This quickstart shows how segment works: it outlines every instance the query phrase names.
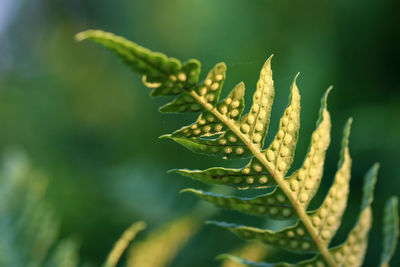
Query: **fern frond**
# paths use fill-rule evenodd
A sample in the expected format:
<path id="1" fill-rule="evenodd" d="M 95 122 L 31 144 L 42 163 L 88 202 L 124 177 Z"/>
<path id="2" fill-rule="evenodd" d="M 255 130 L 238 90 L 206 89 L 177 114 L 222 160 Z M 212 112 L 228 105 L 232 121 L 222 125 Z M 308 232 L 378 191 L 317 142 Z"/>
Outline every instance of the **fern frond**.
<path id="1" fill-rule="evenodd" d="M 145 85 L 153 89 L 152 96 L 165 95 L 175 96 L 174 100 L 161 108 L 161 112 L 178 112 L 197 111 L 201 113 L 194 123 L 162 137 L 171 139 L 194 152 L 208 155 L 219 156 L 225 159 L 250 158 L 246 166 L 236 169 L 228 169 L 217 167 L 201 170 L 171 170 L 184 176 L 210 184 L 219 184 L 231 186 L 241 189 L 275 187 L 271 193 L 249 198 L 229 197 L 193 189 L 187 189 L 182 192 L 190 192 L 220 207 L 236 210 L 253 215 L 266 216 L 276 219 L 296 218 L 298 222 L 278 232 L 218 222 L 213 223 L 226 228 L 246 239 L 258 239 L 294 252 L 316 252 L 315 258 L 297 265 L 338 266 L 343 264 L 343 259 L 350 260 L 356 266 L 361 264 L 367 242 L 367 235 L 370 225 L 372 194 L 377 172 L 377 165 L 367 175 L 364 191 L 364 198 L 359 221 L 344 244 L 335 248 L 329 248 L 329 243 L 339 227 L 347 201 L 351 162 L 348 149 L 348 142 L 351 120 L 346 124 L 338 169 L 332 186 L 320 208 L 314 211 L 307 211 L 308 205 L 318 190 L 322 177 L 326 152 L 330 142 L 330 115 L 327 109 L 327 98 L 331 88 L 323 96 L 315 130 L 312 134 L 310 145 L 302 165 L 298 170 L 287 176 L 292 163 L 297 142 L 300 123 L 300 97 L 295 78 L 292 85 L 289 104 L 280 120 L 279 129 L 273 141 L 268 147 L 264 149 L 264 143 L 268 130 L 274 93 L 271 65 L 272 55 L 266 62 L 262 68 L 249 112 L 243 116 L 244 102 L 244 83 L 239 83 L 224 99 L 220 100 L 220 94 L 225 77 L 226 67 L 224 63 L 217 64 L 209 73 L 204 81 L 199 82 L 200 64 L 195 59 L 183 64 L 162 54 L 153 52 L 123 38 L 106 32 L 89 30 L 78 34 L 77 40 L 91 40 L 101 44 L 114 52 L 135 71 L 142 75 Z M 349 243 L 358 245 L 357 250 L 348 248 Z M 284 263 L 272 266 L 290 266 Z"/>

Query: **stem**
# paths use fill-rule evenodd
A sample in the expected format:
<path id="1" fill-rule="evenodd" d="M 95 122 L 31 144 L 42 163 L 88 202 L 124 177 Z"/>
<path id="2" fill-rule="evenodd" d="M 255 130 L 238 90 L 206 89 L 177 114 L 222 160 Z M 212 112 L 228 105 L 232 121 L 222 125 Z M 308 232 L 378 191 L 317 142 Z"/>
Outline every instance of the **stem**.
<path id="1" fill-rule="evenodd" d="M 317 234 L 314 230 L 310 220 L 305 211 L 300 205 L 298 205 L 289 188 L 285 183 L 283 178 L 276 175 L 275 171 L 270 168 L 268 163 L 258 147 L 255 147 L 246 136 L 240 132 L 239 128 L 235 126 L 234 121 L 226 119 L 215 107 L 210 107 L 210 105 L 206 102 L 193 90 L 190 93 L 192 97 L 198 101 L 202 106 L 214 115 L 223 123 L 231 129 L 244 143 L 258 161 L 266 168 L 288 198 L 290 202 L 293 206 L 300 220 L 304 225 L 307 230 L 318 248 L 322 256 L 326 262 L 330 267 L 335 267 L 337 266 L 327 248 L 320 239 Z"/>

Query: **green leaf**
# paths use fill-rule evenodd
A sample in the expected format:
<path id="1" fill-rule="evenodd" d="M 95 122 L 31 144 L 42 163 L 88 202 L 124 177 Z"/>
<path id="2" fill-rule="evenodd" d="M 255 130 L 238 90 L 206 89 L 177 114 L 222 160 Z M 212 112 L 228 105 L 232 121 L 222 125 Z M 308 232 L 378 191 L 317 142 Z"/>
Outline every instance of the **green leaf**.
<path id="1" fill-rule="evenodd" d="M 145 229 L 146 227 L 146 223 L 142 221 L 140 221 L 131 225 L 123 234 L 117 241 L 108 256 L 104 264 L 104 267 L 112 267 L 117 266 L 118 263 L 120 258 L 132 240 L 136 237 L 137 233 Z"/>
<path id="2" fill-rule="evenodd" d="M 99 30 L 87 30 L 76 35 L 76 40 L 80 41 L 89 40 L 101 44 L 118 55 L 131 69 L 138 73 L 143 75 L 143 82 L 149 87 L 154 88 L 151 94 L 154 96 L 163 95 L 175 95 L 185 92 L 187 88 L 191 88 L 197 83 L 200 71 L 200 63 L 196 60 L 190 60 L 182 66 L 181 62 L 174 58 L 169 58 L 162 53 L 154 52 L 124 38 L 116 35 Z"/>
<path id="3" fill-rule="evenodd" d="M 383 267 L 389 267 L 389 262 L 393 255 L 395 251 L 396 246 L 399 235 L 399 228 L 398 205 L 398 197 L 392 196 L 386 203 L 385 205 L 383 221 L 383 233 L 384 237 L 383 244 L 383 249 L 381 257 L 381 261 L 380 266 Z"/>

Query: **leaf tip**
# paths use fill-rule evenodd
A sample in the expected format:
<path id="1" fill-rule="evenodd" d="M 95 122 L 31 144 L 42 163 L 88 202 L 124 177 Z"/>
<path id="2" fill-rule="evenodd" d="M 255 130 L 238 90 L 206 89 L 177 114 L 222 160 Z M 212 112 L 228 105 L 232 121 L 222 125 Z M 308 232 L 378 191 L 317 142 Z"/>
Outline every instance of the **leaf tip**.
<path id="1" fill-rule="evenodd" d="M 165 134 L 158 137 L 160 139 L 173 139 L 172 135 L 170 134 Z"/>
<path id="2" fill-rule="evenodd" d="M 362 206 L 361 210 L 363 210 L 373 202 L 373 193 L 377 179 L 378 172 L 380 165 L 379 163 L 375 163 L 368 171 L 365 176 L 364 179 L 363 193 Z"/>
<path id="3" fill-rule="evenodd" d="M 353 122 L 353 117 L 349 117 L 346 123 L 348 125 L 349 125 L 350 128 Z"/>
<path id="4" fill-rule="evenodd" d="M 210 225 L 216 225 L 219 223 L 216 221 L 212 220 L 209 220 L 205 221 L 205 224 Z"/>
<path id="5" fill-rule="evenodd" d="M 147 228 L 147 223 L 144 221 L 139 221 L 133 224 L 132 225 L 131 227 L 139 230 L 139 231 L 143 230 Z"/>
<path id="6" fill-rule="evenodd" d="M 227 68 L 227 67 L 225 62 L 220 62 L 216 64 L 215 68 L 221 70 L 219 71 L 225 72 Z"/>
<path id="7" fill-rule="evenodd" d="M 75 34 L 74 38 L 77 42 L 81 42 L 89 38 L 94 35 L 101 33 L 105 33 L 104 32 L 100 30 L 96 30 L 91 29 L 83 31 L 82 31 L 76 34 Z"/>
<path id="8" fill-rule="evenodd" d="M 299 72 L 295 75 L 294 82 L 295 84 L 297 80 L 297 79 L 300 74 L 300 72 Z"/>
<path id="9" fill-rule="evenodd" d="M 396 209 L 397 211 L 398 201 L 398 197 L 396 196 L 391 196 L 388 200 L 386 205 L 392 205 L 397 208 Z"/>
<path id="10" fill-rule="evenodd" d="M 291 91 L 292 94 L 294 90 L 295 91 L 298 93 L 296 94 L 300 94 L 298 92 L 297 84 L 297 80 L 300 74 L 300 72 L 299 72 L 295 75 L 295 79 L 294 77 L 291 88 L 292 93 Z"/>
<path id="11" fill-rule="evenodd" d="M 75 35 L 74 37 L 75 41 L 79 42 L 84 41 L 87 37 L 86 32 L 88 31 L 82 31 L 84 32 L 80 32 L 76 34 Z"/>
<path id="12" fill-rule="evenodd" d="M 333 86 L 329 86 L 327 90 L 325 92 L 321 100 L 321 103 L 323 108 L 326 108 L 327 104 L 327 100 L 330 93 L 333 89 Z"/>
<path id="13" fill-rule="evenodd" d="M 379 162 L 375 162 L 372 167 L 373 168 L 371 168 L 375 176 L 376 176 L 378 172 L 380 167 L 380 163 Z"/>
<path id="14" fill-rule="evenodd" d="M 350 134 L 352 124 L 353 120 L 353 119 L 351 116 L 346 122 L 343 132 L 344 133 L 343 135 L 344 143 L 345 141 L 347 146 L 349 136 Z"/>
<path id="15" fill-rule="evenodd" d="M 189 192 L 190 193 L 194 193 L 195 191 L 195 189 L 189 188 L 184 188 L 186 189 L 181 189 L 179 192 L 179 194 L 188 193 Z"/>
<path id="16" fill-rule="evenodd" d="M 333 89 L 333 88 L 332 84 L 331 86 L 329 86 L 325 93 L 323 97 L 323 100 L 325 105 L 327 104 L 327 100 L 330 93 Z"/>
<path id="17" fill-rule="evenodd" d="M 220 261 L 227 259 L 227 254 L 220 254 L 216 256 L 215 259 L 215 260 Z"/>
<path id="18" fill-rule="evenodd" d="M 220 261 L 230 260 L 232 259 L 232 255 L 230 255 L 225 253 L 223 254 L 217 255 L 215 258 L 215 260 Z"/>
<path id="19" fill-rule="evenodd" d="M 264 65 L 264 68 L 268 70 L 271 70 L 271 62 L 274 55 L 272 54 L 271 54 L 266 61 Z"/>

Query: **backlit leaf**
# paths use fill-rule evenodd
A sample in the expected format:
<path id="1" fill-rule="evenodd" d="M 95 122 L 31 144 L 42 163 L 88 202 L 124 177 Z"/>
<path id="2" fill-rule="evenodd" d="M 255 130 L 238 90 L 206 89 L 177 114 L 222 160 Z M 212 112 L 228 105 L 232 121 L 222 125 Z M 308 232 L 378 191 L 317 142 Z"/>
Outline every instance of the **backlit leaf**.
<path id="1" fill-rule="evenodd" d="M 351 161 L 348 146 L 351 119 L 345 127 L 337 173 L 325 199 L 320 207 L 314 211 L 307 211 L 310 202 L 316 194 L 322 179 L 326 152 L 330 142 L 330 115 L 327 109 L 327 98 L 331 88 L 323 95 L 315 131 L 312 133 L 310 145 L 301 167 L 287 177 L 287 173 L 292 166 L 300 124 L 300 95 L 295 80 L 292 85 L 289 104 L 279 122 L 279 129 L 270 145 L 264 149 L 264 142 L 269 127 L 274 90 L 270 57 L 263 66 L 253 97 L 253 101 L 248 113 L 242 116 L 244 105 L 244 84 L 240 82 L 225 98 L 219 99 L 225 77 L 226 65 L 220 62 L 210 71 L 205 80 L 199 83 L 200 63 L 193 59 L 182 65 L 178 60 L 153 52 L 123 38 L 99 31 L 88 31 L 77 35 L 78 40 L 88 39 L 102 44 L 116 53 L 135 71 L 142 75 L 145 85 L 153 89 L 152 96 L 170 95 L 177 97 L 160 109 L 165 112 L 174 112 L 199 111 L 200 114 L 195 122 L 163 137 L 171 139 L 196 153 L 218 156 L 227 159 L 249 158 L 249 163 L 241 168 L 230 168 L 216 167 L 203 170 L 171 170 L 177 173 L 205 183 L 226 185 L 242 189 L 275 187 L 270 193 L 247 198 L 220 195 L 193 189 L 183 190 L 194 194 L 220 207 L 254 215 L 271 217 L 275 219 L 298 219 L 295 224 L 276 232 L 245 226 L 217 222 L 213 223 L 226 228 L 246 239 L 258 239 L 278 247 L 296 252 L 313 252 L 316 256 L 310 260 L 299 262 L 295 266 L 360 266 L 364 257 L 371 220 L 371 205 L 378 167 L 375 165 L 367 175 L 364 184 L 364 193 L 359 220 L 343 244 L 334 248 L 328 247 L 340 224 L 346 205 L 349 189 Z M 381 264 L 388 264 L 395 241 L 387 237 Z M 287 263 L 269 264 L 248 262 L 235 256 L 225 256 L 240 262 L 253 266 L 294 266 Z M 397 217 L 386 215 L 387 221 L 385 231 L 386 235 L 395 232 L 392 227 Z"/>

